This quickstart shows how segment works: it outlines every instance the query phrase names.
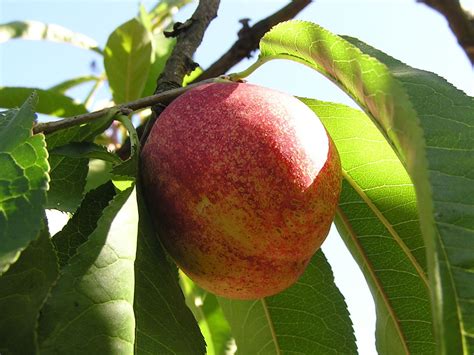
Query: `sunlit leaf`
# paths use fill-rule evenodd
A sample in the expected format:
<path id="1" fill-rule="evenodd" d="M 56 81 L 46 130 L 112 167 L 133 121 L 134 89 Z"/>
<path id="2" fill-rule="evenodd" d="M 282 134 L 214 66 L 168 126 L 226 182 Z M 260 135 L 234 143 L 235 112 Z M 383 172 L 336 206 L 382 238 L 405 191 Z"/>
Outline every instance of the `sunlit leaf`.
<path id="1" fill-rule="evenodd" d="M 180 273 L 180 280 L 185 296 L 187 305 L 193 313 L 198 323 L 207 345 L 207 355 L 225 355 L 229 349 L 232 339 L 232 335 L 230 327 L 219 304 L 217 297 L 213 294 L 201 288 L 184 274 L 184 273 Z"/>
<path id="2" fill-rule="evenodd" d="M 392 146 L 413 180 L 417 196 L 421 227 L 427 250 L 427 261 L 433 307 L 434 327 L 439 353 L 468 354 L 474 349 L 474 270 L 474 187 L 473 130 L 474 100 L 434 74 L 412 68 L 354 39 L 338 37 L 314 24 L 300 21 L 294 21 L 279 24 L 261 40 L 261 62 L 279 57 L 296 60 L 316 69 L 342 88 L 368 113 Z"/>
<path id="3" fill-rule="evenodd" d="M 104 65 L 109 83 L 115 103 L 124 103 L 139 98 L 143 91 L 150 70 L 152 58 L 152 39 L 150 34 L 140 21 L 134 18 L 118 27 L 109 37 L 104 52 Z"/>
<path id="4" fill-rule="evenodd" d="M 13 39 L 38 40 L 45 40 L 70 44 L 85 49 L 92 50 L 98 53 L 102 53 L 96 41 L 82 34 L 74 32 L 61 26 L 53 24 L 47 24 L 36 21 L 15 21 L 0 25 L 0 43 Z"/>
<path id="5" fill-rule="evenodd" d="M 51 294 L 43 308 L 39 319 L 38 338 L 41 354 L 61 353 L 128 354 L 133 353 L 135 330 L 135 323 L 133 307 L 134 289 L 134 266 L 138 217 L 134 187 L 118 192 L 102 213 L 95 228 L 84 243 L 78 247 L 75 254 L 69 258 L 68 263 L 62 268 L 60 277 L 53 288 Z"/>
<path id="6" fill-rule="evenodd" d="M 343 188 L 340 199 L 336 222 L 339 231 L 350 251 L 360 266 L 369 285 L 376 305 L 377 317 L 376 337 L 378 351 L 385 354 L 400 353 L 435 353 L 432 325 L 428 280 L 425 272 L 426 264 L 425 249 L 420 229 L 414 188 L 403 166 L 389 144 L 367 115 L 360 111 L 343 105 L 308 99 L 302 99 L 322 121 L 335 143 L 341 158 L 343 173 Z"/>
<path id="7" fill-rule="evenodd" d="M 0 274 L 4 272 L 18 257 L 21 251 L 33 240 L 37 237 L 41 227 L 41 222 L 44 216 L 44 207 L 46 200 L 46 191 L 48 187 L 48 170 L 47 153 L 43 135 L 31 135 L 31 131 L 35 117 L 34 106 L 37 100 L 37 96 L 33 95 L 18 109 L 0 113 L 0 249 Z"/>

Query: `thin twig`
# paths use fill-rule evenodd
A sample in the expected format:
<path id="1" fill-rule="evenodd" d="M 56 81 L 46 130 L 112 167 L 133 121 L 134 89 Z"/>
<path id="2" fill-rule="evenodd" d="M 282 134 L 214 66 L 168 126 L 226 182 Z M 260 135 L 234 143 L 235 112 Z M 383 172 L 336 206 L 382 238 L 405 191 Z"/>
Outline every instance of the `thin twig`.
<path id="1" fill-rule="evenodd" d="M 460 46 L 461 46 L 470 60 L 472 65 L 474 65 L 474 21 L 461 7 L 459 0 L 419 0 L 423 3 L 441 13 L 446 19 L 452 31 L 456 37 Z"/>
<path id="2" fill-rule="evenodd" d="M 248 28 L 248 19 L 240 20 L 244 28 L 238 33 L 239 38 L 226 53 L 201 74 L 197 80 L 203 80 L 223 74 L 243 59 L 250 56 L 252 52 L 258 48 L 259 42 L 263 35 L 267 32 L 274 26 L 279 23 L 293 18 L 311 2 L 311 0 L 293 0 L 287 5 L 268 17 L 256 23 L 256 24 Z"/>
<path id="3" fill-rule="evenodd" d="M 173 89 L 139 99 L 112 107 L 84 114 L 74 116 L 62 119 L 62 120 L 36 124 L 33 129 L 33 133 L 41 133 L 48 134 L 63 129 L 82 124 L 92 121 L 101 117 L 108 113 L 110 110 L 117 109 L 121 111 L 135 111 L 149 107 L 158 104 L 167 104 L 185 92 L 191 89 L 206 83 L 223 82 L 227 82 L 231 81 L 224 77 L 217 78 L 214 78 L 179 88 Z"/>

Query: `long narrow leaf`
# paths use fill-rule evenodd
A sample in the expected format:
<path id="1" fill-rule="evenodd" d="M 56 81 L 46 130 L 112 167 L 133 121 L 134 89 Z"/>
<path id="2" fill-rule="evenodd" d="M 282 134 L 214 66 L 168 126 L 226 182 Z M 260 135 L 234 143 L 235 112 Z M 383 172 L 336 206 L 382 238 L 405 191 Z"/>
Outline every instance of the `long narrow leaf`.
<path id="1" fill-rule="evenodd" d="M 411 68 L 388 56 L 353 39 L 360 49 L 341 37 L 334 35 L 314 24 L 300 21 L 293 21 L 278 25 L 261 40 L 261 61 L 279 58 L 291 59 L 305 64 L 319 71 L 345 90 L 370 116 L 393 147 L 413 180 L 417 196 L 421 227 L 427 250 L 428 271 L 431 288 L 435 334 L 439 352 L 445 354 L 470 354 L 474 348 L 474 275 L 472 271 L 474 264 L 474 195 L 472 174 L 474 170 L 473 147 L 474 100 L 433 74 Z"/>
<path id="2" fill-rule="evenodd" d="M 102 53 L 96 41 L 82 34 L 74 32 L 61 26 L 53 24 L 47 24 L 36 21 L 15 21 L 0 25 L 0 43 L 13 39 L 38 40 L 45 40 L 70 44 L 85 49 L 92 50 L 100 54 Z"/>
<path id="3" fill-rule="evenodd" d="M 139 98 L 143 91 L 151 65 L 152 53 L 151 35 L 140 21 L 134 18 L 118 27 L 109 37 L 104 52 L 104 65 L 115 103 L 121 103 L 130 101 Z"/>
<path id="4" fill-rule="evenodd" d="M 362 112 L 343 105 L 321 102 L 316 100 L 302 99 L 320 118 L 333 139 L 340 154 L 343 172 L 343 186 L 336 221 L 338 229 L 350 251 L 361 267 L 375 300 L 377 315 L 376 337 L 378 350 L 380 354 L 433 353 L 435 349 L 432 328 L 428 280 L 425 272 L 426 266 L 424 245 L 419 225 L 414 188 L 406 171 L 388 143 L 367 115 Z"/>

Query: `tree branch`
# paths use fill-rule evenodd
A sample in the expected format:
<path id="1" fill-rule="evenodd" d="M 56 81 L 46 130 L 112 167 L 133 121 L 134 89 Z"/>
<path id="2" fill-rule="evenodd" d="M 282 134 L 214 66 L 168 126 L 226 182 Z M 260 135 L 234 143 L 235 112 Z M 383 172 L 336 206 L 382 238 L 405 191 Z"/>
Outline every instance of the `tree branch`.
<path id="1" fill-rule="evenodd" d="M 194 53 L 202 41 L 205 31 L 211 22 L 217 15 L 220 0 L 200 0 L 198 5 L 191 18 L 182 24 L 175 25 L 172 32 L 167 33 L 167 36 L 176 37 L 177 40 L 172 52 L 165 65 L 163 71 L 157 81 L 156 94 L 175 88 L 181 87 L 185 75 L 196 69 L 196 65 L 192 59 Z M 143 146 L 157 118 L 164 109 L 164 105 L 161 103 L 152 106 L 153 113 L 146 124 L 141 140 Z"/>
<path id="2" fill-rule="evenodd" d="M 474 65 L 474 21 L 461 7 L 459 0 L 419 0 L 423 3 L 441 13 L 446 19 L 452 31 L 457 38 L 459 44 L 464 50 L 470 60 L 472 65 Z"/>
<path id="3" fill-rule="evenodd" d="M 274 26 L 279 23 L 293 18 L 313 0 L 292 0 L 290 3 L 275 13 L 257 23 L 251 27 L 248 27 L 248 19 L 240 20 L 243 25 L 242 30 L 238 33 L 239 38 L 226 53 L 222 56 L 198 77 L 198 80 L 203 80 L 223 74 L 243 59 L 250 56 L 252 52 L 258 48 L 259 42 L 263 35 L 267 32 Z"/>
<path id="4" fill-rule="evenodd" d="M 200 0 L 198 5 L 192 17 L 183 24 L 177 25 L 178 31 L 173 31 L 168 35 L 177 37 L 176 44 L 166 64 L 162 73 L 157 81 L 157 87 L 155 93 L 169 89 L 170 85 L 181 88 L 184 76 L 195 69 L 192 58 L 196 50 L 202 41 L 205 31 L 211 22 L 217 15 L 217 11 L 219 6 L 220 0 Z"/>
<path id="5" fill-rule="evenodd" d="M 36 124 L 33 128 L 33 134 L 41 133 L 48 134 L 63 129 L 68 128 L 89 122 L 99 118 L 107 114 L 110 110 L 117 109 L 124 112 L 135 111 L 149 107 L 158 104 L 168 104 L 177 97 L 189 90 L 206 83 L 223 82 L 229 82 L 228 78 L 222 77 L 214 78 L 186 86 L 169 90 L 153 95 L 141 98 L 130 102 L 88 113 L 74 116 L 62 119 L 62 120 Z"/>

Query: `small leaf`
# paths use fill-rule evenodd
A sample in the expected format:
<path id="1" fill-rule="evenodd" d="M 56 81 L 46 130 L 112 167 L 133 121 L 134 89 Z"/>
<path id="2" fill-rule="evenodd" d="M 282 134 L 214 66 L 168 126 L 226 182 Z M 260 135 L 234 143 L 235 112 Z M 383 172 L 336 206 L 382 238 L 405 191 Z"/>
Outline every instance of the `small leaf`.
<path id="1" fill-rule="evenodd" d="M 48 197 L 47 208 L 70 212 L 74 212 L 82 199 L 86 184 L 86 180 L 88 172 L 88 158 L 74 158 L 54 153 L 54 149 L 71 143 L 89 141 L 93 140 L 96 136 L 104 131 L 111 123 L 116 113 L 116 110 L 110 110 L 108 113 L 94 121 L 85 125 L 76 126 L 56 132 L 47 135 L 46 141 L 50 154 L 49 161 L 51 168 L 50 176 L 51 176 L 50 188 L 48 192 Z"/>
<path id="2" fill-rule="evenodd" d="M 0 107 L 7 108 L 15 108 L 21 106 L 24 101 L 35 91 L 39 99 L 35 109 L 37 113 L 60 117 L 66 117 L 86 113 L 87 111 L 84 105 L 77 103 L 72 99 L 58 92 L 50 90 L 44 90 L 36 88 L 14 87 L 0 87 Z"/>
<path id="3" fill-rule="evenodd" d="M 152 46 L 152 54 L 150 70 L 142 93 L 141 95 L 142 97 L 152 95 L 154 94 L 157 84 L 157 79 L 163 70 L 168 59 L 173 49 L 176 42 L 175 38 L 166 38 L 161 31 L 153 35 Z"/>
<path id="4" fill-rule="evenodd" d="M 231 330 L 229 325 L 219 304 L 217 297 L 213 294 L 208 292 L 197 285 L 183 273 L 180 273 L 180 280 L 185 296 L 187 305 L 193 313 L 198 323 L 207 345 L 207 355 L 225 355 L 229 347 L 232 337 Z"/>
<path id="5" fill-rule="evenodd" d="M 46 200 L 46 191 L 48 187 L 48 170 L 47 153 L 43 134 L 31 136 L 31 130 L 35 116 L 33 109 L 37 97 L 33 95 L 23 105 L 19 110 L 13 110 L 5 112 L 0 115 L 0 169 L 1 173 L 0 182 L 0 274 L 7 270 L 10 264 L 16 261 L 20 253 L 32 240 L 36 238 L 41 227 L 41 222 L 44 216 L 44 207 Z"/>
<path id="6" fill-rule="evenodd" d="M 238 354 L 281 354 L 288 353 L 311 354 L 356 354 L 357 350 L 351 322 L 345 301 L 334 282 L 332 271 L 323 253 L 320 249 L 312 258 L 305 272 L 293 286 L 274 296 L 252 301 L 241 301 L 219 298 L 219 302 L 231 326 L 232 332 L 237 344 Z"/>
<path id="7" fill-rule="evenodd" d="M 134 265 L 138 219 L 134 187 L 119 192 L 103 211 L 95 229 L 62 269 L 61 274 L 42 310 L 38 329 L 40 350 L 41 354 L 55 354 L 59 353 L 128 354 L 133 352 L 135 325 L 133 308 L 134 284 Z"/>
<path id="8" fill-rule="evenodd" d="M 116 193 L 112 183 L 109 182 L 91 191 L 86 195 L 79 208 L 61 231 L 56 234 L 52 240 L 58 256 L 58 261 L 61 268 L 68 264 L 69 259 L 76 254 L 77 248 L 87 241 L 90 234 L 97 228 L 97 224 L 104 210 L 115 195 Z"/>
<path id="9" fill-rule="evenodd" d="M 64 81 L 54 86 L 49 88 L 48 91 L 53 91 L 57 92 L 61 94 L 65 94 L 66 92 L 67 91 L 77 86 L 88 82 L 93 81 L 98 82 L 96 81 L 102 80 L 99 77 L 91 75 L 86 75 L 88 76 L 82 76 Z"/>
<path id="10" fill-rule="evenodd" d="M 118 177 L 118 176 L 130 178 L 136 178 L 138 175 L 139 151 L 140 147 L 140 141 L 137 133 L 129 117 L 121 115 L 119 115 L 117 119 L 119 121 L 124 125 L 128 132 L 131 144 L 131 150 L 130 157 L 118 165 L 114 166 L 111 172 Z"/>
<path id="11" fill-rule="evenodd" d="M 95 159 L 99 159 L 111 162 L 117 164 L 123 161 L 115 154 L 110 152 L 103 146 L 90 142 L 71 142 L 71 143 L 52 149 L 50 153 L 62 156 L 66 156 L 72 158 L 78 159 L 82 158 Z"/>
<path id="12" fill-rule="evenodd" d="M 142 93 L 147 79 L 151 64 L 152 47 L 150 34 L 146 29 L 141 22 L 134 18 L 118 27 L 109 37 L 104 52 L 104 65 L 111 90 L 112 90 L 114 102 L 118 104 L 130 101 L 139 98 Z"/>
<path id="13" fill-rule="evenodd" d="M 0 25 L 0 43 L 13 39 L 38 40 L 46 40 L 70 44 L 80 48 L 92 50 L 100 54 L 102 54 L 96 42 L 92 39 L 82 34 L 74 32 L 61 26 L 53 24 L 47 24 L 36 21 L 15 21 Z"/>
<path id="14" fill-rule="evenodd" d="M 139 216 L 140 214 L 137 254 L 135 265 L 136 274 L 134 307 L 137 324 L 135 350 L 136 354 L 160 354 L 165 353 L 188 354 L 205 354 L 205 344 L 197 324 L 190 310 L 186 307 L 184 297 L 178 282 L 178 271 L 175 265 L 170 262 L 154 230 L 151 219 L 145 206 L 143 198 L 139 189 L 138 194 Z"/>
<path id="15" fill-rule="evenodd" d="M 0 353 L 5 354 L 36 354 L 36 325 L 39 312 L 52 286 L 58 275 L 58 270 L 55 253 L 51 244 L 47 228 L 43 228 L 39 235 L 23 252 L 18 260 L 5 274 L 0 277 L 0 333 Z"/>

